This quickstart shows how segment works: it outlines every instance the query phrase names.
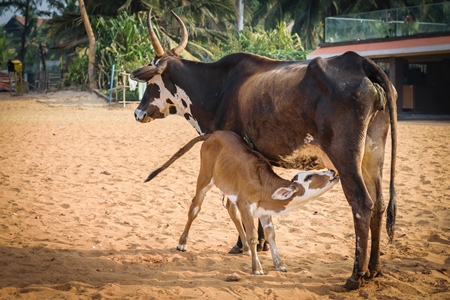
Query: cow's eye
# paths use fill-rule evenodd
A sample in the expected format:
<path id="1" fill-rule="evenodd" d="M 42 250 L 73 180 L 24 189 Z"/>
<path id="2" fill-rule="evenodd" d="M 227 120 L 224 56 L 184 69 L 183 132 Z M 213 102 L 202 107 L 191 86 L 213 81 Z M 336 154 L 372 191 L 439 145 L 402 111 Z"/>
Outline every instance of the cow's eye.
<path id="1" fill-rule="evenodd" d="M 312 175 L 307 175 L 304 180 L 306 181 L 310 181 L 312 179 Z"/>

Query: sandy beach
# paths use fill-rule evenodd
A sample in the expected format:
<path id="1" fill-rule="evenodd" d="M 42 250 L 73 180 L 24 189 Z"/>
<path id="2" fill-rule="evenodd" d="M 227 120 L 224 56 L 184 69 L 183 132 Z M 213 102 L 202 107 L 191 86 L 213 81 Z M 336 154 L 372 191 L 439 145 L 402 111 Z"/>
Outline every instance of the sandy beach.
<path id="1" fill-rule="evenodd" d="M 354 231 L 351 213 L 340 184 L 305 207 L 274 218 L 278 250 L 288 269 L 286 274 L 273 269 L 270 251 L 259 254 L 265 272 L 264 276 L 251 275 L 251 260 L 250 256 L 226 254 L 236 242 L 237 234 L 216 187 L 208 193 L 199 216 L 193 223 L 186 252 L 177 252 L 178 239 L 184 227 L 199 168 L 199 144 L 151 182 L 144 183 L 145 177 L 198 133 L 182 118 L 173 116 L 146 124 L 135 122 L 133 114 L 137 104 L 111 104 L 89 92 L 64 91 L 60 92 L 11 97 L 6 93 L 0 93 L 0 299 L 450 299 L 450 121 L 400 121 L 398 126 L 397 189 L 398 200 L 397 231 L 393 244 L 388 244 L 386 231 L 382 232 L 382 253 L 383 275 L 370 281 L 358 291 L 348 291 L 342 287 L 352 270 L 354 251 Z M 388 141 L 384 175 L 384 196 L 388 199 L 390 145 Z M 275 169 L 280 176 L 290 179 L 296 170 Z M 237 276 L 239 281 L 226 281 L 231 274 Z"/>

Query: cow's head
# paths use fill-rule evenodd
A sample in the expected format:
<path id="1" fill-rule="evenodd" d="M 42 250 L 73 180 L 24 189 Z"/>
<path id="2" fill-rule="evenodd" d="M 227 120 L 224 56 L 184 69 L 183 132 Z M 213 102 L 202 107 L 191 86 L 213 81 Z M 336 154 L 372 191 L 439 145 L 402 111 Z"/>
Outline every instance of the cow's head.
<path id="1" fill-rule="evenodd" d="M 135 117 L 138 122 L 149 122 L 157 118 L 163 118 L 171 114 L 176 114 L 185 115 L 187 110 L 190 114 L 189 108 L 190 100 L 184 91 L 175 85 L 170 78 L 170 69 L 171 62 L 178 61 L 178 56 L 182 53 L 186 46 L 188 41 L 187 29 L 181 19 L 173 12 L 172 13 L 181 27 L 182 35 L 181 40 L 178 46 L 170 50 L 164 50 L 159 41 L 152 27 L 151 20 L 151 9 L 147 17 L 147 25 L 148 35 L 155 52 L 155 56 L 149 65 L 139 68 L 131 73 L 130 78 L 137 81 L 147 83 L 147 87 L 139 105 L 135 111 Z"/>
<path id="2" fill-rule="evenodd" d="M 295 175 L 291 181 L 292 182 L 291 186 L 278 188 L 271 197 L 275 200 L 286 200 L 293 197 L 293 200 L 302 201 L 309 201 L 321 195 L 333 187 L 339 181 L 339 177 L 334 170 L 324 170 L 320 171 L 314 170 L 309 171 L 302 171 Z"/>

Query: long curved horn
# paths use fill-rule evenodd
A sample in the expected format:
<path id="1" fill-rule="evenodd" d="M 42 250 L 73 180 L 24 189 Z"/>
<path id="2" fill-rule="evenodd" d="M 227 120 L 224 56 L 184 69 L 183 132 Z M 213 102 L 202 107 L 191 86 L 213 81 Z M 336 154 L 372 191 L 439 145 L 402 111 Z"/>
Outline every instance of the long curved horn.
<path id="1" fill-rule="evenodd" d="M 182 31 L 182 34 L 180 42 L 178 46 L 171 50 L 174 54 L 178 56 L 179 55 L 183 52 L 188 42 L 188 33 L 186 28 L 181 18 L 172 11 L 171 12 L 176 19 L 180 26 Z"/>
<path id="2" fill-rule="evenodd" d="M 158 39 L 152 27 L 151 20 L 151 9 L 150 9 L 147 16 L 147 27 L 148 35 L 154 49 L 155 53 L 156 56 L 159 57 L 163 56 L 165 52 Z"/>

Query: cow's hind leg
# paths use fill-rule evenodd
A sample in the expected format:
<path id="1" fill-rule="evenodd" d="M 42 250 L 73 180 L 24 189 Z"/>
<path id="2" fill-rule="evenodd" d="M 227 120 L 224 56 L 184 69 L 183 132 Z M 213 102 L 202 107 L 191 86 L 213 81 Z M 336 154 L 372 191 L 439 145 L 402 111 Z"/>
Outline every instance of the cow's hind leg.
<path id="1" fill-rule="evenodd" d="M 288 272 L 278 253 L 275 241 L 275 230 L 272 221 L 271 216 L 267 215 L 269 216 L 264 216 L 260 217 L 260 221 L 262 226 L 264 229 L 265 236 L 268 240 L 271 252 L 273 263 L 274 266 L 276 270 L 284 272 Z"/>
<path id="2" fill-rule="evenodd" d="M 364 180 L 369 193 L 374 202 L 374 206 L 370 225 L 371 239 L 371 247 L 369 263 L 369 272 L 366 277 L 371 278 L 375 277 L 381 274 L 380 252 L 381 228 L 382 228 L 383 214 L 385 210 L 385 205 L 382 190 L 382 173 L 384 161 L 385 143 L 388 130 L 387 122 L 378 122 L 384 116 L 378 115 L 369 128 L 368 135 L 366 139 L 365 153 L 364 154 L 362 167 Z"/>
<path id="3" fill-rule="evenodd" d="M 197 183 L 196 193 L 191 203 L 188 214 L 188 219 L 185 226 L 184 230 L 179 239 L 179 243 L 176 249 L 183 252 L 187 250 L 187 242 L 189 231 L 193 221 L 194 221 L 201 209 L 201 206 L 205 196 L 206 192 L 211 188 L 212 184 L 212 176 L 199 176 Z"/>
<path id="4" fill-rule="evenodd" d="M 351 290 L 358 289 L 363 283 L 363 277 L 368 273 L 368 261 L 367 256 L 369 233 L 373 204 L 365 186 L 362 176 L 358 174 L 345 174 L 341 172 L 340 175 L 343 189 L 347 199 L 352 209 L 355 231 L 355 240 L 356 238 L 354 265 L 352 276 L 349 277 L 344 287 Z"/>

